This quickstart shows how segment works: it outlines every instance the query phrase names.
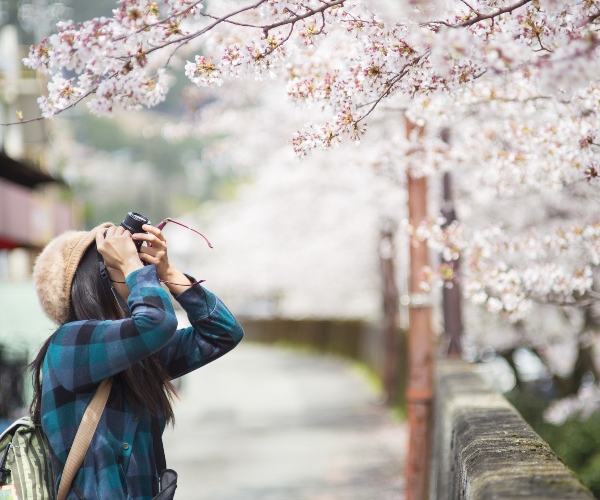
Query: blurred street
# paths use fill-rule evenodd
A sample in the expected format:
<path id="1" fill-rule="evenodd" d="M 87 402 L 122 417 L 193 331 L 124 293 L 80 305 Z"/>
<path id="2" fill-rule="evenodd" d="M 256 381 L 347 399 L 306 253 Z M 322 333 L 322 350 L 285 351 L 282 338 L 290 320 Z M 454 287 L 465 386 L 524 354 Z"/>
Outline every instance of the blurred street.
<path id="1" fill-rule="evenodd" d="M 394 421 L 364 377 L 341 359 L 312 355 L 297 351 L 242 342 L 233 352 L 184 378 L 181 389 L 181 399 L 176 405 L 176 427 L 165 431 L 164 440 L 168 466 L 179 473 L 178 500 L 397 500 L 403 498 L 404 457 L 406 446 L 406 430 L 404 424 Z"/>

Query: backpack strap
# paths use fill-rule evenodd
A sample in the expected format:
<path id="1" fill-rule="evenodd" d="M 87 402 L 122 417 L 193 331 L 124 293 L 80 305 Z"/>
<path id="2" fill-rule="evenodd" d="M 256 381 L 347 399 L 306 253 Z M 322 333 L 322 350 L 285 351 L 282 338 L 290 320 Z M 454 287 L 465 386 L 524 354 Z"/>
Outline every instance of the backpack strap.
<path id="1" fill-rule="evenodd" d="M 91 401 L 86 409 L 78 429 L 71 449 L 64 467 L 58 493 L 57 500 L 65 500 L 74 478 L 82 464 L 106 404 L 112 385 L 112 377 L 102 381 Z"/>

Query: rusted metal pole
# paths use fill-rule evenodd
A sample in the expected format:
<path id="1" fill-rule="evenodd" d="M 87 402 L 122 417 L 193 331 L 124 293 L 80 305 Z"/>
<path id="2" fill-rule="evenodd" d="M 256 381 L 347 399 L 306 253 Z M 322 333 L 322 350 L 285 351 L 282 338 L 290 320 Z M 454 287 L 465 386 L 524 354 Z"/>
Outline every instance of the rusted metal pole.
<path id="1" fill-rule="evenodd" d="M 431 325 L 431 306 L 429 296 L 421 294 L 422 269 L 429 264 L 428 249 L 426 243 L 415 244 L 411 241 L 410 249 L 409 312 L 408 357 L 409 380 L 406 394 L 409 431 L 409 445 L 406 469 L 406 500 L 426 500 L 428 493 L 428 475 L 430 447 L 429 437 L 431 433 L 431 407 L 433 387 L 433 345 Z M 407 176 L 409 220 L 412 225 L 416 226 L 427 217 L 427 181 L 426 177 L 416 178 L 412 177 L 409 172 Z M 406 126 L 408 136 L 415 128 L 415 125 L 407 119 Z"/>
<path id="2" fill-rule="evenodd" d="M 442 255 L 442 263 L 449 266 L 450 270 L 443 289 L 444 344 L 445 355 L 449 358 L 461 358 L 461 346 L 463 330 L 461 289 L 459 279 L 460 259 L 454 261 L 446 262 Z M 441 212 L 446 220 L 443 226 L 447 226 L 457 220 L 452 196 L 451 173 L 445 172 L 443 179 L 443 195 L 444 201 Z"/>

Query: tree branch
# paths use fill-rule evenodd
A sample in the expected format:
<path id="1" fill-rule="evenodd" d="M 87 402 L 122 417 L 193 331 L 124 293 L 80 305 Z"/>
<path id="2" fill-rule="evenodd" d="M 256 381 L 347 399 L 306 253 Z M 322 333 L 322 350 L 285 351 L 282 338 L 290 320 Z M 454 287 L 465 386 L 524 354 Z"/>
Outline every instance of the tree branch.
<path id="1" fill-rule="evenodd" d="M 470 26 L 484 20 L 488 19 L 492 19 L 506 13 L 510 13 L 519 8 L 531 2 L 533 0 L 521 0 L 516 3 L 510 6 L 496 10 L 496 11 L 489 14 L 480 14 L 471 19 L 465 21 L 457 25 L 454 25 L 454 27 L 465 27 Z"/>
<path id="2" fill-rule="evenodd" d="M 466 20 L 458 24 L 453 24 L 447 21 L 433 21 L 423 24 L 426 25 L 442 25 L 453 28 L 467 27 L 484 20 L 491 19 L 493 20 L 500 15 L 507 13 L 511 13 L 515 10 L 533 1 L 534 0 L 521 0 L 514 4 L 497 10 L 488 14 L 482 14 L 478 13 L 475 17 Z M 473 12 L 478 12 L 473 9 L 469 6 Z M 466 2 L 464 2 L 467 6 Z"/>
<path id="3" fill-rule="evenodd" d="M 281 21 L 277 23 L 274 23 L 268 26 L 262 27 L 263 31 L 268 31 L 277 27 L 292 23 L 294 24 L 299 21 L 306 18 L 310 17 L 316 14 L 321 13 L 328 9 L 339 5 L 343 5 L 346 0 L 336 0 L 329 3 L 324 3 L 324 5 L 317 9 L 310 9 L 307 13 L 299 15 L 292 19 L 288 20 Z"/>
<path id="4" fill-rule="evenodd" d="M 53 116 L 61 113 L 73 107 L 79 103 L 97 90 L 98 86 L 95 87 L 79 98 L 68 106 L 56 112 L 55 112 Z M 19 125 L 32 122 L 39 121 L 45 119 L 45 117 L 42 116 L 26 120 L 22 120 L 18 122 L 14 122 L 4 123 L 0 124 L 0 126 L 8 126 Z M 108 76 L 108 78 L 112 78 L 115 74 Z"/>
<path id="5" fill-rule="evenodd" d="M 359 119 L 354 122 L 355 126 L 359 123 L 372 113 L 382 100 L 390 94 L 393 89 L 394 85 L 404 77 L 408 71 L 410 67 L 418 63 L 421 59 L 429 54 L 429 51 L 427 51 L 422 54 L 409 63 L 408 63 L 401 69 L 400 73 L 393 77 L 387 84 L 387 88 L 376 100 L 371 102 L 372 104 L 369 110 Z"/>
<path id="6" fill-rule="evenodd" d="M 262 4 L 268 0 L 259 0 L 258 2 L 230 13 L 222 17 L 217 19 L 211 24 L 196 32 L 184 36 L 178 39 L 169 41 L 162 45 L 147 51 L 147 53 L 150 53 L 173 44 L 180 44 L 183 42 L 187 42 L 204 34 L 223 22 L 226 22 L 230 18 L 241 13 L 258 8 Z"/>
<path id="7" fill-rule="evenodd" d="M 136 34 L 138 34 L 150 28 L 166 23 L 172 19 L 184 15 L 198 5 L 204 2 L 204 0 L 199 0 L 185 9 L 180 12 L 177 12 L 155 23 L 145 25 L 132 33 L 119 37 L 114 39 L 113 42 L 120 41 L 128 38 Z"/>

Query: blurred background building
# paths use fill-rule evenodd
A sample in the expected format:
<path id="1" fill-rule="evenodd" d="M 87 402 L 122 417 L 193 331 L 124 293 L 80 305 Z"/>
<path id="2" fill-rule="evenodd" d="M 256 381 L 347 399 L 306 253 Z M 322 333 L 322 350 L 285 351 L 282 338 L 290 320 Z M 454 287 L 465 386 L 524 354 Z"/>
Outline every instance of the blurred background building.
<path id="1" fill-rule="evenodd" d="M 12 418 L 25 404 L 23 365 L 52 327 L 39 308 L 31 280 L 33 263 L 41 248 L 56 235 L 75 226 L 75 215 L 68 188 L 58 174 L 57 165 L 52 164 L 48 154 L 48 141 L 54 122 L 47 120 L 38 120 L 18 125 L 0 127 L 0 402 L 0 418 Z M 33 71 L 26 69 L 21 60 L 27 54 L 28 47 L 22 44 L 19 26 L 10 20 L 8 2 L 1 2 L 0 19 L 3 23 L 0 27 L 0 123 L 19 122 L 18 115 L 30 119 L 40 115 L 36 100 L 42 92 L 45 82 Z"/>

